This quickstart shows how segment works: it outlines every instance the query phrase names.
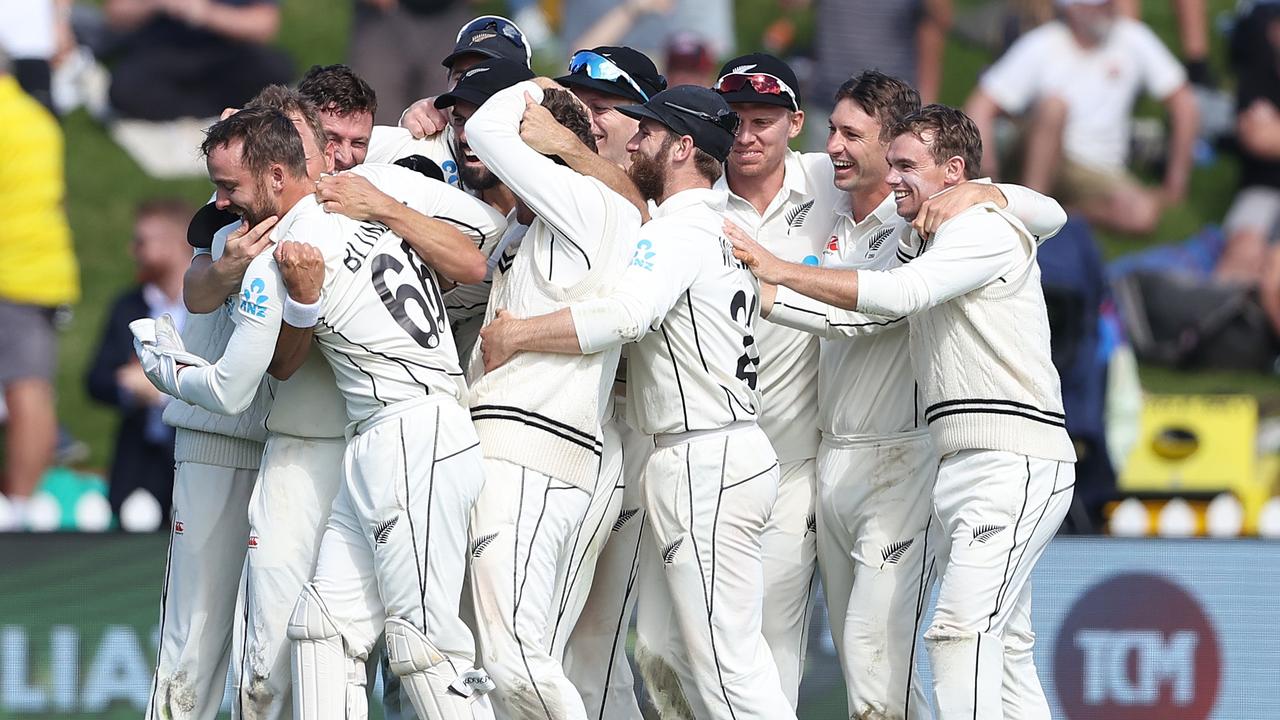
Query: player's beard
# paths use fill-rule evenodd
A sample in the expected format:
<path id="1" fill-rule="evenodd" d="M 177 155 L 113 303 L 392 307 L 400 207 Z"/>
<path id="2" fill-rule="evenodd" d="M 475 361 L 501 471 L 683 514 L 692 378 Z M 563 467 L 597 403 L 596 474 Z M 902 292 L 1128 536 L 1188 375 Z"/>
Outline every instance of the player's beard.
<path id="1" fill-rule="evenodd" d="M 255 202 L 251 205 L 240 208 L 240 217 L 251 227 L 255 226 L 270 216 L 279 214 L 272 205 L 271 198 L 265 180 L 258 177 L 255 181 Z"/>
<path id="2" fill-rule="evenodd" d="M 664 142 L 655 158 L 650 158 L 639 152 L 633 153 L 631 157 L 631 165 L 627 170 L 627 174 L 645 199 L 656 201 L 664 195 L 666 180 L 666 163 L 670 150 L 674 143 L 674 138 L 669 136 Z"/>
<path id="3" fill-rule="evenodd" d="M 465 188 L 478 191 L 490 190 L 500 182 L 497 176 L 485 166 L 474 166 L 465 162 L 459 164 L 458 172 L 461 183 Z"/>

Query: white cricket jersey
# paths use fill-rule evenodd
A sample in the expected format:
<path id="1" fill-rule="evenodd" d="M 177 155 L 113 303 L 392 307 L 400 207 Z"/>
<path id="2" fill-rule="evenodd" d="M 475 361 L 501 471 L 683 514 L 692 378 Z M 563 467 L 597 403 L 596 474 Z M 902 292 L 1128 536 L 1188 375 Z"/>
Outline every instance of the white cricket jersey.
<path id="1" fill-rule="evenodd" d="M 643 226 L 630 264 L 610 296 L 573 305 L 572 312 L 582 351 L 594 352 L 628 342 L 637 343 L 629 350 L 627 402 L 629 423 L 647 435 L 722 428 L 740 421 L 756 422 L 761 407 L 754 333 L 759 306 L 757 279 L 736 257 L 722 231 L 727 195 L 715 189 L 692 189 L 677 193 L 658 206 L 652 220 Z"/>
<path id="2" fill-rule="evenodd" d="M 887 436 L 919 427 L 915 377 L 910 362 L 908 322 L 901 318 L 884 318 L 884 323 L 865 326 L 879 331 L 864 337 L 848 337 L 839 332 L 824 333 L 821 340 L 817 389 L 819 425 L 823 433 L 838 436 Z M 898 216 L 892 194 L 887 195 L 877 207 L 860 222 L 854 221 L 847 193 L 836 211 L 836 221 L 822 255 L 821 266 L 830 268 L 887 270 L 902 263 L 897 256 L 899 235 L 910 230 L 909 225 Z M 825 318 L 825 305 L 780 286 L 767 324 L 787 321 L 791 313 L 806 313 Z"/>
<path id="3" fill-rule="evenodd" d="M 915 373 L 911 371 L 906 315 L 870 315 L 832 307 L 780 286 L 767 320 L 821 335 L 819 386 L 819 406 L 822 432 L 841 436 L 890 434 L 923 426 Z M 837 208 L 837 220 L 823 254 L 821 266 L 845 269 L 888 271 L 913 258 L 910 224 L 898 216 L 891 193 L 861 222 L 854 222 L 847 194 Z M 1021 219 L 1036 237 L 1050 237 L 1060 229 L 1067 217 L 1056 201 L 1021 186 L 1000 184 L 1009 213 Z"/>
<path id="4" fill-rule="evenodd" d="M 326 259 L 326 277 L 322 300 L 322 323 L 316 327 L 316 336 L 332 365 L 345 401 L 348 420 L 360 420 L 387 402 L 423 395 L 427 388 L 418 382 L 418 376 L 429 371 L 371 344 L 373 338 L 391 334 L 390 327 L 398 327 L 407 339 L 411 328 L 425 345 L 447 343 L 450 362 L 436 367 L 450 380 L 438 380 L 435 387 L 459 397 L 459 371 L 446 321 L 436 319 L 443 312 L 434 276 L 414 254 L 407 261 L 401 257 L 409 246 L 379 223 L 360 223 L 341 215 L 324 212 L 313 196 L 306 196 L 285 214 L 272 232 L 276 238 L 310 243 L 320 248 Z M 262 252 L 248 265 L 233 312 L 236 327 L 221 358 L 209 367 L 184 369 L 178 377 L 182 398 L 216 412 L 235 415 L 248 405 L 255 387 L 269 365 L 279 333 L 285 289 L 272 252 Z M 378 188 L 424 215 L 450 220 L 465 233 L 499 234 L 502 230 L 501 216 L 468 194 L 398 166 L 364 164 L 349 171 L 366 177 Z M 356 350 L 340 344 L 334 328 L 343 329 L 351 314 L 368 319 L 368 327 L 347 334 L 351 341 L 363 343 L 366 349 Z M 361 315 L 357 295 L 349 289 L 351 275 L 361 276 L 369 286 L 366 300 L 382 307 L 382 316 L 369 311 Z M 334 346 L 348 351 L 343 362 L 334 362 Z M 318 429 L 300 434 L 320 437 L 325 430 Z M 424 352 L 409 352 L 409 356 L 420 360 Z M 382 273 L 369 270 L 376 260 Z M 406 343 L 390 343 L 398 350 Z"/>
<path id="5" fill-rule="evenodd" d="M 265 375 L 264 382 L 274 382 L 270 409 L 265 418 L 267 431 L 305 438 L 333 438 L 342 436 L 346 422 L 345 406 L 330 368 L 320 355 L 317 347 L 308 351 L 307 359 L 288 380 L 277 382 Z M 211 252 L 215 260 L 221 257 L 225 250 L 227 234 L 221 232 L 214 236 Z M 243 294 L 232 297 L 238 303 Z M 228 227 L 235 228 L 240 224 L 235 223 Z M 262 251 L 270 254 L 270 249 Z"/>
<path id="6" fill-rule="evenodd" d="M 573 302 L 605 296 L 628 263 L 640 225 L 640 212 L 628 201 L 601 182 L 559 164 L 528 146 L 519 136 L 527 93 L 540 103 L 544 91 L 531 82 L 523 82 L 494 94 L 467 122 L 468 143 L 477 156 L 536 216 L 526 232 L 496 255 L 491 295 L 486 312 L 486 323 L 500 307 L 520 318 L 553 312 Z M 472 416 L 486 457 L 502 459 L 590 490 L 596 478 L 603 445 L 602 425 L 606 417 L 619 352 L 615 350 L 582 357 L 548 353 L 520 353 L 498 369 L 483 374 L 480 352 L 473 352 L 469 368 Z"/>
<path id="7" fill-rule="evenodd" d="M 783 185 L 762 215 L 750 202 L 732 193 L 725 176 L 717 182 L 716 188 L 728 192 L 727 216 L 770 251 L 786 261 L 817 265 L 828 234 L 836 204 L 844 194 L 833 183 L 833 167 L 826 153 L 787 152 Z M 818 441 L 818 341 L 810 334 L 780 325 L 765 323 L 758 326 L 756 338 L 760 356 L 759 381 L 765 407 L 759 421 L 783 463 L 816 457 Z"/>
<path id="8" fill-rule="evenodd" d="M 449 127 L 434 135 L 423 138 L 416 138 L 405 128 L 389 126 L 375 126 L 371 133 L 365 163 L 388 164 L 412 155 L 420 155 L 436 163 L 443 172 L 445 181 L 455 187 L 459 187 L 458 166 L 453 149 L 453 129 Z"/>

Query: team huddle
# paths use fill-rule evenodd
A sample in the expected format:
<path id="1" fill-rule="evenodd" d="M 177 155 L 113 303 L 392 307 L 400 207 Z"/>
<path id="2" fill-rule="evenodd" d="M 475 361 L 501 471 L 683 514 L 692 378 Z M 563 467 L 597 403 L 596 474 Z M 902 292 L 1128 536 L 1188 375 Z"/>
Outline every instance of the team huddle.
<path id="1" fill-rule="evenodd" d="M 641 719 L 626 650 L 629 620 L 637 611 L 636 663 L 662 718 L 793 720 L 819 571 L 853 718 L 1049 718 L 1032 657 L 1029 574 L 1068 509 L 1075 475 L 1035 253 L 1067 220 L 1058 203 L 1026 188 L 983 181 L 979 132 L 959 110 L 921 103 L 911 86 L 873 70 L 851 78 L 835 95 L 825 154 L 788 150 L 806 122 L 792 69 L 762 52 L 730 60 L 713 87 L 668 86 L 649 58 L 625 46 L 577 51 L 562 78 L 534 77 L 520 29 L 492 15 L 464 25 L 446 65 L 453 89 L 408 108 L 398 128 L 372 127 L 375 93 L 345 66 L 314 67 L 296 90 L 274 85 L 211 127 L 201 148 L 216 193 L 189 228 L 195 252 L 183 292 L 192 314 L 179 334 L 165 316 L 133 322 L 136 350 L 151 382 L 173 398 L 164 418 L 177 429 L 173 524 L 162 602 L 159 658 L 147 718 L 214 718 L 229 663 L 234 681 L 233 718 L 366 718 L 369 680 L 382 663 L 387 708 L 438 719 Z M 941 582 L 935 618 L 916 643 L 933 583 Z M 933 688 L 923 687 L 914 670 L 923 655 L 932 664 Z"/>

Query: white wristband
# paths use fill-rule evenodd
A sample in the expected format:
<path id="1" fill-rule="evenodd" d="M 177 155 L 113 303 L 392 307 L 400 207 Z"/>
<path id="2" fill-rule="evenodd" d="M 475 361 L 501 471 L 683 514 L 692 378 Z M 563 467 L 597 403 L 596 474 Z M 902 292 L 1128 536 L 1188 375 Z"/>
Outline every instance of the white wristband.
<path id="1" fill-rule="evenodd" d="M 295 301 L 292 297 L 286 296 L 282 314 L 283 321 L 291 326 L 304 329 L 313 327 L 317 322 L 320 314 L 321 304 L 319 300 L 310 304 L 305 304 Z"/>

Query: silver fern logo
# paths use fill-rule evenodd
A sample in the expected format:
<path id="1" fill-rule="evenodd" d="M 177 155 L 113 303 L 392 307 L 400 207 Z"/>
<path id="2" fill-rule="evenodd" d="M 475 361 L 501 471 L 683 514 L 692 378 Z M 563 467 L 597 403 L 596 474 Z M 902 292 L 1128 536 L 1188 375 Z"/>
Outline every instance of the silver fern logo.
<path id="1" fill-rule="evenodd" d="M 887 546 L 882 549 L 882 559 L 885 564 L 897 564 L 910 548 L 914 541 L 912 538 L 907 540 L 895 542 Z"/>
<path id="2" fill-rule="evenodd" d="M 786 218 L 788 225 L 790 229 L 800 229 L 803 225 L 815 201 L 811 200 L 794 207 L 787 213 Z"/>
<path id="3" fill-rule="evenodd" d="M 869 259 L 875 256 L 878 252 L 886 239 L 893 234 L 894 228 L 890 226 L 877 231 L 875 235 L 871 238 L 865 258 Z"/>
<path id="4" fill-rule="evenodd" d="M 990 525 L 978 525 L 973 530 L 973 541 L 984 544 L 997 534 L 1006 529 L 1006 526 Z"/>
<path id="5" fill-rule="evenodd" d="M 668 565 L 672 564 L 683 542 L 683 537 L 678 538 L 663 549 L 663 555 L 664 563 Z"/>
<path id="6" fill-rule="evenodd" d="M 492 533 L 478 538 L 473 542 L 469 552 L 473 558 L 479 558 L 487 547 L 496 539 L 498 533 Z"/>
<path id="7" fill-rule="evenodd" d="M 398 515 L 378 525 L 375 531 L 375 538 L 376 544 L 387 544 L 391 533 L 398 521 Z"/>
<path id="8" fill-rule="evenodd" d="M 632 508 L 621 511 L 617 519 L 613 525 L 611 532 L 616 533 L 620 531 L 626 524 L 629 521 L 639 512 L 639 508 Z"/>

